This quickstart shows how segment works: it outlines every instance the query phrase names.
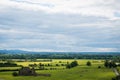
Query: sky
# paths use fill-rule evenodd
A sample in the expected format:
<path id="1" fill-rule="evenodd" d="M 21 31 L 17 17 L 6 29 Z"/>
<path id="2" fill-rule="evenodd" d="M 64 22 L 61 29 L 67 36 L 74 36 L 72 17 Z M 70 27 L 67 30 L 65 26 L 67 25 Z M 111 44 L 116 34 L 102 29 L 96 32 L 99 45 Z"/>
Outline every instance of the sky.
<path id="1" fill-rule="evenodd" d="M 30 51 L 61 52 L 120 52 L 120 0 L 0 0 L 0 49 L 17 50 L 15 49 Z"/>

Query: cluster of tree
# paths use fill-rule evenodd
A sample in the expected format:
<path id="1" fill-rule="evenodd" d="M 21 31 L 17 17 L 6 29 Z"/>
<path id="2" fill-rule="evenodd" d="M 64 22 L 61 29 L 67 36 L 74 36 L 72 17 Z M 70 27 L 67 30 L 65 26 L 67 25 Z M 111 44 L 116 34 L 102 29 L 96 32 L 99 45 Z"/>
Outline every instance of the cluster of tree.
<path id="1" fill-rule="evenodd" d="M 52 52 L 50 53 L 37 53 L 33 54 L 35 53 L 23 54 L 9 54 L 5 53 L 5 54 L 0 53 L 0 59 L 4 60 L 7 59 L 26 59 L 27 60 L 28 59 L 34 61 L 36 61 L 36 59 L 50 59 L 49 61 L 51 61 L 51 59 L 73 59 L 75 58 L 80 59 L 117 59 L 115 60 L 120 61 L 120 56 L 119 58 L 120 54 L 114 53 L 116 54 L 102 54 L 92 53 L 94 54 L 90 53 L 86 54 L 88 53 L 83 54 L 85 53 L 81 54 L 83 53 L 73 53 L 75 52 L 71 53 L 69 53 L 65 52 L 67 53 L 63 52 L 63 53 Z"/>
<path id="2" fill-rule="evenodd" d="M 39 64 L 39 68 L 40 70 L 44 70 L 45 69 L 44 64 L 40 63 Z"/>
<path id="3" fill-rule="evenodd" d="M 40 70 L 44 70 L 46 66 L 47 67 L 50 66 L 48 67 L 57 66 L 66 66 L 66 64 L 55 64 L 53 65 L 49 63 L 48 64 L 38 63 L 40 64 L 33 63 L 35 64 L 30 64 L 27 66 L 32 67 L 39 67 Z"/>
<path id="4" fill-rule="evenodd" d="M 0 67 L 14 67 L 18 66 L 18 65 L 12 62 L 6 62 L 4 63 L 0 63 Z"/>
<path id="5" fill-rule="evenodd" d="M 118 57 L 114 57 L 113 60 L 118 63 L 120 63 L 120 56 L 116 56 Z"/>
<path id="6" fill-rule="evenodd" d="M 110 60 L 106 60 L 104 63 L 104 66 L 107 68 L 113 68 L 117 67 L 117 66 L 115 62 L 115 61 Z"/>
<path id="7" fill-rule="evenodd" d="M 35 62 L 34 64 L 30 64 L 27 66 L 32 67 L 37 67 L 38 66 Z"/>
<path id="8" fill-rule="evenodd" d="M 35 64 L 29 64 L 28 66 L 32 67 L 36 67 L 40 65 L 41 66 L 66 66 L 66 64 L 55 64 L 53 65 L 49 63 L 47 64 L 38 63 L 40 64 L 33 63 Z"/>
<path id="9" fill-rule="evenodd" d="M 117 76 L 111 79 L 114 80 L 120 80 L 120 75 L 118 76 Z"/>
<path id="10" fill-rule="evenodd" d="M 78 62 L 76 61 L 72 61 L 74 62 L 69 63 L 71 64 L 67 63 L 66 68 L 68 69 L 78 66 Z"/>
<path id="11" fill-rule="evenodd" d="M 17 72 L 13 72 L 12 75 L 14 76 L 18 76 L 18 73 Z"/>

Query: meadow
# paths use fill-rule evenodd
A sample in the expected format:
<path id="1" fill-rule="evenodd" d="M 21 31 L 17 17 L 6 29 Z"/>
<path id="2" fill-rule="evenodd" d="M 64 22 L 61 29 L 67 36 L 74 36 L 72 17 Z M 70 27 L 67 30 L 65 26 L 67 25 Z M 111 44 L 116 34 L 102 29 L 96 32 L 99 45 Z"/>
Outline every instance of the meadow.
<path id="1" fill-rule="evenodd" d="M 111 80 L 112 77 L 115 77 L 115 73 L 110 69 L 109 68 L 105 68 L 103 64 L 104 64 L 104 60 L 95 60 L 83 59 L 79 59 L 77 60 L 79 64 L 79 66 L 69 69 L 65 69 L 67 68 L 64 66 L 59 65 L 62 64 L 66 64 L 67 62 L 71 63 L 70 62 L 74 61 L 74 59 L 53 59 L 52 62 L 30 62 L 32 61 L 25 62 L 14 62 L 18 64 L 18 65 L 27 66 L 30 64 L 38 64 L 40 63 L 45 64 L 49 64 L 47 63 L 54 65 L 50 67 L 52 67 L 57 68 L 54 70 L 50 70 L 50 68 L 49 66 L 45 67 L 48 69 L 46 70 L 36 70 L 37 73 L 47 74 L 51 74 L 51 76 L 50 77 L 40 76 L 15 76 L 17 77 L 12 76 L 13 71 L 1 72 L 0 73 L 0 80 Z M 21 67 L 0 67 L 0 71 L 2 69 L 18 69 Z M 92 63 L 92 66 L 86 66 L 86 62 L 89 61 Z M 98 66 L 101 66 L 101 68 L 98 68 Z M 60 66 L 55 66 L 57 64 Z"/>

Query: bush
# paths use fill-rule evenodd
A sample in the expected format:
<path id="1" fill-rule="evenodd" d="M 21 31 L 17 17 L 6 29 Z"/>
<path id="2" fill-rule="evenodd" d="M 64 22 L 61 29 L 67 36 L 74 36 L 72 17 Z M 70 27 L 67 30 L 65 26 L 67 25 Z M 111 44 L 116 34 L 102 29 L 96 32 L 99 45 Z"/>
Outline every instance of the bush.
<path id="1" fill-rule="evenodd" d="M 61 64 L 61 66 L 66 66 L 63 64 Z"/>
<path id="2" fill-rule="evenodd" d="M 102 66 L 98 66 L 99 70 L 101 67 Z"/>
<path id="3" fill-rule="evenodd" d="M 70 69 L 71 67 L 70 63 L 69 65 L 68 63 L 66 66 L 67 69 Z"/>
<path id="4" fill-rule="evenodd" d="M 59 66 L 59 64 L 56 64 L 56 66 Z"/>
<path id="5" fill-rule="evenodd" d="M 112 78 L 112 80 L 117 80 L 114 78 Z"/>
<path id="6" fill-rule="evenodd" d="M 86 64 L 87 66 L 91 66 L 91 62 L 89 60 Z"/>
<path id="7" fill-rule="evenodd" d="M 59 61 L 59 63 L 62 63 L 62 61 Z"/>
<path id="8" fill-rule="evenodd" d="M 14 76 L 18 76 L 18 73 L 17 72 L 13 72 L 12 75 Z"/>

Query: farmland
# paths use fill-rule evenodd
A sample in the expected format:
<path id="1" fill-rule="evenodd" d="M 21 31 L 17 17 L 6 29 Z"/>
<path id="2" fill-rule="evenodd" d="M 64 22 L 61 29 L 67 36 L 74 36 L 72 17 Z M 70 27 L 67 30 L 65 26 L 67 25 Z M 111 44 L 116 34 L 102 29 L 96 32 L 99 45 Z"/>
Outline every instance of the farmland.
<path id="1" fill-rule="evenodd" d="M 61 66 L 61 64 L 66 64 L 67 62 L 71 63 L 70 62 L 74 61 L 74 59 L 54 59 L 50 62 L 43 62 L 35 61 L 37 62 L 30 61 L 18 62 L 14 60 L 16 64 L 24 66 L 28 66 L 30 64 L 37 64 L 37 66 L 40 62 L 41 63 L 45 65 L 46 63 L 46 65 L 48 64 L 52 64 L 52 66 L 45 66 L 46 69 L 45 70 L 41 70 L 37 69 L 39 67 L 36 67 L 36 72 L 38 73 L 51 74 L 51 76 L 50 77 L 40 76 L 15 76 L 17 77 L 12 76 L 13 71 L 0 72 L 0 80 L 28 80 L 26 79 L 31 80 L 111 80 L 112 77 L 115 77 L 115 75 L 111 68 L 105 68 L 103 64 L 104 64 L 104 60 L 95 60 L 83 59 L 79 59 L 75 60 L 77 61 L 79 65 L 76 67 L 70 69 L 66 69 L 66 67 L 65 66 Z M 18 69 L 21 67 L 0 67 L 0 70 L 5 69 Z M 86 62 L 89 61 L 92 63 L 92 66 L 86 66 Z M 101 68 L 98 68 L 98 66 L 101 66 Z M 51 68 L 55 68 L 56 69 L 51 69 Z M 55 65 L 58 64 L 58 66 Z"/>

